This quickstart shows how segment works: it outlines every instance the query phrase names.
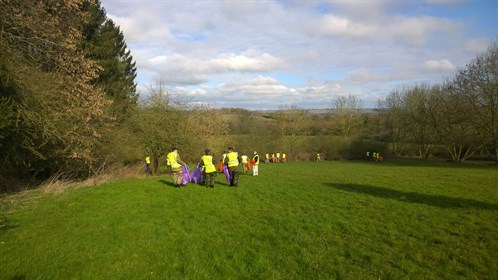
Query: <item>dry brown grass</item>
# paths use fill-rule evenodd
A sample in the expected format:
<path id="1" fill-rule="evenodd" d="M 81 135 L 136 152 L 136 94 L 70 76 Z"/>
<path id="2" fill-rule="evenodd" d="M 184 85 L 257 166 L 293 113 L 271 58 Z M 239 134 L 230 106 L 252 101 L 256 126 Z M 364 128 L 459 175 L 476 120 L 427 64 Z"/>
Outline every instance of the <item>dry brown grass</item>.
<path id="1" fill-rule="evenodd" d="M 141 165 L 113 165 L 111 166 L 104 166 L 95 172 L 94 176 L 82 181 L 68 179 L 69 177 L 62 173 L 55 174 L 41 184 L 40 189 L 45 193 L 50 193 L 59 194 L 64 192 L 68 189 L 73 188 L 88 187 L 100 185 L 107 182 L 120 179 L 139 178 L 146 175 L 143 171 Z"/>
<path id="2" fill-rule="evenodd" d="M 49 195 L 58 195 L 64 193 L 66 190 L 76 188 L 97 186 L 107 182 L 120 179 L 124 179 L 145 177 L 146 175 L 143 171 L 141 163 L 134 165 L 122 165 L 104 166 L 97 171 L 94 176 L 83 181 L 70 179 L 72 175 L 60 172 L 55 174 L 37 186 L 30 186 L 16 182 L 16 188 L 12 188 L 11 192 L 6 192 L 0 193 L 0 229 L 9 226 L 8 216 L 13 213 L 19 210 L 32 207 L 37 204 L 40 198 Z"/>

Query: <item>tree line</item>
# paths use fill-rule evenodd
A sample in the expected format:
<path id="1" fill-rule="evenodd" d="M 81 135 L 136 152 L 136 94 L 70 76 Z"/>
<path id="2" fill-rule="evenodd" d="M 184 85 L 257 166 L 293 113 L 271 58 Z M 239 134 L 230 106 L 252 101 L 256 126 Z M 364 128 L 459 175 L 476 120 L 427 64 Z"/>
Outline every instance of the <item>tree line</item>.
<path id="1" fill-rule="evenodd" d="M 1 152 L 0 175 L 4 182 L 8 178 L 31 178 L 44 177 L 59 172 L 75 177 L 89 176 L 105 160 L 101 153 L 115 128 L 130 115 L 138 100 L 135 81 L 136 68 L 121 31 L 106 15 L 98 0 L 28 1 L 2 0 L 0 4 L 0 109 L 0 146 Z"/>
<path id="2" fill-rule="evenodd" d="M 458 162 L 474 157 L 497 162 L 498 146 L 498 40 L 490 44 L 486 52 L 479 54 L 465 66 L 439 84 L 422 83 L 393 90 L 383 99 L 379 100 L 376 108 L 368 110 L 363 108 L 363 101 L 357 96 L 340 96 L 331 101 L 329 110 L 318 114 L 295 106 L 285 106 L 273 112 L 260 113 L 259 123 L 255 113 L 239 113 L 240 119 L 232 120 L 230 126 L 234 135 L 258 135 L 259 143 L 268 141 L 268 145 L 263 145 L 262 150 L 275 151 L 285 149 L 292 159 L 310 159 L 314 154 L 319 152 L 329 159 L 343 159 L 362 158 L 367 151 L 375 151 L 394 157 L 417 157 L 425 160 L 431 157 L 449 158 Z M 250 137 L 244 136 L 240 142 L 244 143 L 244 138 L 254 142 Z"/>
<path id="3" fill-rule="evenodd" d="M 427 84 L 421 84 L 411 87 L 393 91 L 383 100 L 379 102 L 379 107 L 383 109 L 386 118 L 385 123 L 391 148 L 394 155 L 403 155 L 408 144 L 416 146 L 417 156 L 424 159 L 428 158 L 437 147 L 443 147 L 454 161 L 463 161 L 477 154 L 485 154 L 496 162 L 498 150 L 498 42 L 493 42 L 485 53 L 478 55 L 462 69 L 458 70 L 452 77 L 447 78 L 444 83 L 431 85 Z"/>
<path id="4" fill-rule="evenodd" d="M 211 148 L 215 157 L 222 154 L 227 146 L 235 146 L 239 152 L 286 153 L 290 160 L 309 160 L 318 152 L 326 159 L 340 159 L 361 158 L 366 151 L 375 151 L 394 156 L 417 156 L 424 159 L 433 156 L 448 156 L 457 161 L 465 160 L 476 154 L 486 155 L 496 161 L 498 96 L 497 43 L 492 43 L 487 52 L 478 56 L 444 83 L 439 85 L 422 84 L 392 91 L 375 109 L 366 110 L 357 96 L 342 96 L 330 101 L 330 109 L 317 113 L 295 105 L 282 107 L 273 111 L 253 111 L 237 108 L 218 109 L 177 94 L 174 87 L 169 87 L 160 81 L 149 86 L 140 99 L 136 86 L 136 66 L 119 27 L 108 17 L 99 0 L 35 1 L 3 0 L 0 4 L 0 137 L 0 189 L 5 190 L 17 179 L 32 181 L 42 180 L 57 174 L 72 179 L 87 178 L 114 164 L 133 164 L 150 155 L 153 169 L 156 173 L 164 163 L 165 156 L 172 146 L 177 146 L 186 161 L 197 162 L 205 148 Z"/>

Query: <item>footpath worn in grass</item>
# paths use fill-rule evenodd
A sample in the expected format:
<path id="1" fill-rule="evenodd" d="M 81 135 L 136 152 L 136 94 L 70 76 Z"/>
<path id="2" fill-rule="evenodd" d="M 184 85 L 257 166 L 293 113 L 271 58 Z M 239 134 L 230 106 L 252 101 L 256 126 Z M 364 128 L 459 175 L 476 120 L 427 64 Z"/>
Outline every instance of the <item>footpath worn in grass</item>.
<path id="1" fill-rule="evenodd" d="M 43 195 L 38 191 L 2 198 L 0 233 L 0 279 L 315 279 L 498 279 L 498 170 L 494 167 L 481 168 L 450 164 L 426 164 L 413 161 L 376 163 L 352 161 L 340 162 L 261 164 L 259 177 L 241 174 L 239 189 L 229 189 L 222 175 L 217 176 L 215 189 L 209 189 L 193 184 L 180 189 L 173 189 L 170 176 L 117 181 L 99 186 L 71 189 L 62 194 Z"/>

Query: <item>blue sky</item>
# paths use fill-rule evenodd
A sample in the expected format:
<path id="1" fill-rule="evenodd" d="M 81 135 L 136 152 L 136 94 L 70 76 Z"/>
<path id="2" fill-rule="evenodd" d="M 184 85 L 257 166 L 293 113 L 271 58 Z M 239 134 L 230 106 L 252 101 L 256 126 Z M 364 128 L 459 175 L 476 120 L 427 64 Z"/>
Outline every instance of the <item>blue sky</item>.
<path id="1" fill-rule="evenodd" d="M 252 109 L 277 109 L 282 106 L 295 105 L 302 108 L 330 108 L 334 99 L 340 96 L 357 95 L 365 107 L 373 107 L 392 90 L 422 82 L 439 83 L 462 68 L 478 54 L 484 52 L 492 41 L 498 40 L 498 0 L 486 0 L 366 1 L 272 1 L 240 0 L 226 1 L 122 0 L 100 0 L 108 16 L 119 25 L 124 34 L 126 42 L 137 64 L 139 94 L 144 98 L 148 95 L 150 86 L 162 82 L 176 93 L 198 103 L 207 104 L 216 108 L 233 107 Z"/>

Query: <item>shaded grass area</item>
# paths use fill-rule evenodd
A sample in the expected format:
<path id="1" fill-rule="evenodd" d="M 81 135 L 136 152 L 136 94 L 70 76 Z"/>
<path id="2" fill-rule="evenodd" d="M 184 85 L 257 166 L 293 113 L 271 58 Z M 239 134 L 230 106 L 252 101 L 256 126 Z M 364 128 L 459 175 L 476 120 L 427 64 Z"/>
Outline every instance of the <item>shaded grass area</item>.
<path id="1" fill-rule="evenodd" d="M 229 188 L 221 175 L 217 176 L 214 190 L 192 184 L 179 190 L 172 187 L 171 178 L 167 176 L 117 181 L 99 186 L 70 190 L 60 195 L 44 195 L 34 192 L 15 198 L 2 198 L 2 220 L 0 232 L 0 279 L 170 279 L 186 278 L 195 279 L 417 279 L 498 279 L 498 235 L 498 171 L 494 168 L 477 168 L 444 164 L 421 165 L 390 162 L 379 164 L 368 162 L 339 162 L 262 164 L 259 177 L 241 174 L 238 189 Z"/>

